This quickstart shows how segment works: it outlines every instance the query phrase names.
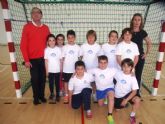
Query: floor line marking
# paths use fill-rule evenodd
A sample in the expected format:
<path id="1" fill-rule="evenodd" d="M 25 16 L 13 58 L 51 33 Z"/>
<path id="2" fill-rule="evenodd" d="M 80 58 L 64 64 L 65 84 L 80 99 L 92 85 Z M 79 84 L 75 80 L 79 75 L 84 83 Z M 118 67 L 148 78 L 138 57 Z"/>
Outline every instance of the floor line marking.
<path id="1" fill-rule="evenodd" d="M 85 124 L 84 119 L 84 113 L 83 106 L 81 106 L 81 124 Z"/>

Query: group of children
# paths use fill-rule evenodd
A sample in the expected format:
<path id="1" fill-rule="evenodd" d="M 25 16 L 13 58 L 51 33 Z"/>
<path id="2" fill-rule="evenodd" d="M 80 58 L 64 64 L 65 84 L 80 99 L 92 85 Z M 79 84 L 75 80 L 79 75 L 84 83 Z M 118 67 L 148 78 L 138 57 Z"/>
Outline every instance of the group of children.
<path id="1" fill-rule="evenodd" d="M 76 33 L 72 30 L 67 31 L 67 43 L 68 44 L 64 45 L 65 36 L 61 34 L 57 35 L 56 37 L 52 34 L 48 35 L 47 40 L 47 47 L 45 50 L 45 55 L 44 55 L 46 71 L 49 81 L 50 95 L 50 99 L 58 101 L 60 100 L 60 81 L 62 80 L 64 83 L 64 103 L 68 103 L 72 108 L 77 109 L 83 104 L 86 114 L 87 118 L 92 118 L 91 103 L 91 93 L 93 96 L 95 101 L 97 100 L 99 106 L 104 106 L 106 99 L 108 102 L 108 114 L 107 118 L 109 124 L 114 124 L 114 120 L 112 115 L 114 107 L 117 111 L 118 110 L 125 107 L 129 101 L 132 105 L 132 111 L 130 117 L 131 124 L 136 124 L 135 113 L 139 106 L 140 100 L 139 96 L 137 95 L 138 85 L 136 78 L 133 73 L 135 67 L 138 60 L 139 53 L 137 45 L 131 41 L 132 33 L 130 28 L 125 28 L 122 32 L 120 41 L 118 41 L 118 33 L 114 30 L 111 31 L 108 36 L 109 37 L 109 41 L 101 46 L 96 43 L 97 37 L 95 30 L 89 30 L 86 36 L 87 42 L 80 46 L 75 43 L 76 39 Z M 54 95 L 54 83 L 55 82 L 56 92 Z"/>

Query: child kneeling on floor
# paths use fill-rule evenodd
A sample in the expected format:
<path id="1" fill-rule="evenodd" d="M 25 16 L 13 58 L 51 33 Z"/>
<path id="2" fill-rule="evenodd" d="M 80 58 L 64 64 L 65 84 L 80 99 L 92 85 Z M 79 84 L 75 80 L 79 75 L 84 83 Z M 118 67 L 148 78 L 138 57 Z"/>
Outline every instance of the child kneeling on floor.
<path id="1" fill-rule="evenodd" d="M 136 95 L 138 88 L 139 90 L 138 84 L 136 78 L 132 73 L 132 72 L 134 65 L 133 61 L 131 59 L 127 58 L 121 62 L 121 65 L 122 71 L 118 72 L 114 77 L 117 83 L 116 82 L 115 89 L 115 109 L 118 110 L 125 107 L 128 102 L 132 104 L 132 112 L 130 114 L 130 123 L 132 124 L 136 124 L 136 121 L 135 114 L 138 109 L 140 105 L 140 97 L 137 95 Z"/>
<path id="2" fill-rule="evenodd" d="M 91 104 L 91 95 L 92 91 L 91 87 L 91 83 L 93 80 L 93 76 L 90 74 L 86 72 L 85 71 L 85 65 L 83 61 L 77 61 L 75 64 L 75 75 L 70 79 L 69 84 L 69 88 L 68 86 L 69 92 L 69 103 L 70 105 L 73 109 L 77 109 L 81 107 L 82 104 L 84 107 L 85 112 L 86 110 L 86 117 L 90 119 L 91 117 L 92 119 Z"/>

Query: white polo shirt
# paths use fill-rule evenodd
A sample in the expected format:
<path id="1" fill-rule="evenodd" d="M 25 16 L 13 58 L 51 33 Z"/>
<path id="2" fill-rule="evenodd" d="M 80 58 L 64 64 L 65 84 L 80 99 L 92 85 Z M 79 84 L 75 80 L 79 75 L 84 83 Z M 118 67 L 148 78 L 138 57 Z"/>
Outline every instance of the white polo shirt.
<path id="1" fill-rule="evenodd" d="M 115 86 L 115 97 L 118 98 L 119 98 L 123 97 L 129 93 L 133 90 L 135 90 L 139 89 L 137 81 L 135 76 L 133 76 L 130 74 L 127 75 L 125 74 L 121 71 L 117 73 L 116 73 L 115 77 L 113 78 L 115 78 L 117 82 Z"/>
<path id="2" fill-rule="evenodd" d="M 80 47 L 76 44 L 72 45 L 69 44 L 65 45 L 62 49 L 62 56 L 64 59 L 63 68 L 63 72 L 68 73 L 73 73 L 75 70 L 75 62 L 78 61 L 78 57 L 80 57 Z"/>
<path id="3" fill-rule="evenodd" d="M 57 47 L 52 48 L 48 47 L 45 49 L 44 55 L 44 59 L 47 59 L 48 61 L 48 72 L 53 73 L 59 73 L 60 71 L 60 60 L 62 59 L 62 55 L 61 50 Z"/>
<path id="4" fill-rule="evenodd" d="M 107 56 L 108 58 L 108 67 L 113 68 L 117 68 L 118 66 L 117 60 L 116 57 L 116 52 L 117 44 L 112 45 L 108 43 L 106 43 L 102 45 L 101 54 Z"/>
<path id="5" fill-rule="evenodd" d="M 98 65 L 98 58 L 101 48 L 99 44 L 95 43 L 92 45 L 91 45 L 87 43 L 83 44 L 81 47 L 81 51 L 80 56 L 83 56 L 83 59 L 81 60 L 83 60 L 85 64 L 87 69 L 96 68 Z"/>
<path id="6" fill-rule="evenodd" d="M 110 88 L 114 88 L 114 85 L 113 80 L 115 73 L 116 75 L 117 69 L 113 68 L 108 68 L 107 66 L 107 68 L 103 70 L 99 68 L 91 69 L 87 71 L 92 74 L 93 74 L 95 81 L 96 85 L 96 89 L 99 90 L 104 90 Z"/>
<path id="7" fill-rule="evenodd" d="M 126 58 L 130 58 L 133 62 L 136 55 L 137 57 L 139 55 L 139 51 L 137 45 L 131 41 L 130 43 L 125 43 L 127 42 L 123 41 L 117 45 L 116 54 L 117 55 L 121 55 L 121 60 L 125 59 Z"/>
<path id="8" fill-rule="evenodd" d="M 76 74 L 73 78 L 71 78 L 69 82 L 68 89 L 71 91 L 73 91 L 73 94 L 77 94 L 81 93 L 84 88 L 91 88 L 91 82 L 93 82 L 93 80 L 94 80 L 92 75 L 86 72 L 85 72 L 83 77 L 81 79 L 77 78 Z"/>

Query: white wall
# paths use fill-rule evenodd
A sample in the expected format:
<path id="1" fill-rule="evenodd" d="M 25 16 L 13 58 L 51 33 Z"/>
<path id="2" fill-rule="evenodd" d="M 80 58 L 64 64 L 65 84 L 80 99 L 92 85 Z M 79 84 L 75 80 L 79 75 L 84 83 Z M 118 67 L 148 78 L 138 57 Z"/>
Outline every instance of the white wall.
<path id="1" fill-rule="evenodd" d="M 5 27 L 3 19 L 2 9 L 1 4 L 0 2 L 0 44 L 7 44 L 6 36 Z"/>

